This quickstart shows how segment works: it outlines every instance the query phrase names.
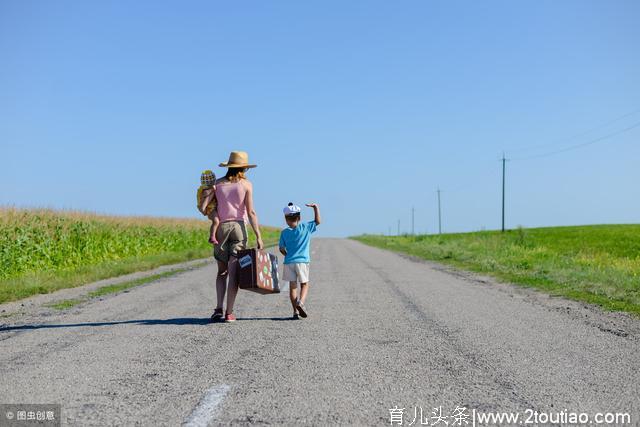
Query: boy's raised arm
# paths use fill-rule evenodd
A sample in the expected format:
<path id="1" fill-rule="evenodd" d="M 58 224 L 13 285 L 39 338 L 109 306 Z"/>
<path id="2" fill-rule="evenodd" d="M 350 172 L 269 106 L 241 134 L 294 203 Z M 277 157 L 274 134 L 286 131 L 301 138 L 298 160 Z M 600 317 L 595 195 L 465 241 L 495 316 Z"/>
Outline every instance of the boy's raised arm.
<path id="1" fill-rule="evenodd" d="M 319 205 L 314 203 L 310 203 L 305 205 L 314 209 L 315 224 L 318 225 L 321 223 L 321 218 L 320 214 Z"/>

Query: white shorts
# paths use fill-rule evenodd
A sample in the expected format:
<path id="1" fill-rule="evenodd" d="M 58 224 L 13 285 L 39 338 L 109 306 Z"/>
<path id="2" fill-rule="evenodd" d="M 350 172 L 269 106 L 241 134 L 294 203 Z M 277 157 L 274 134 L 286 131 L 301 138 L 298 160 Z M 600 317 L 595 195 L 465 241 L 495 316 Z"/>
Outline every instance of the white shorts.
<path id="1" fill-rule="evenodd" d="M 289 282 L 309 283 L 309 263 L 292 263 L 290 264 L 284 264 L 284 268 L 282 280 Z"/>

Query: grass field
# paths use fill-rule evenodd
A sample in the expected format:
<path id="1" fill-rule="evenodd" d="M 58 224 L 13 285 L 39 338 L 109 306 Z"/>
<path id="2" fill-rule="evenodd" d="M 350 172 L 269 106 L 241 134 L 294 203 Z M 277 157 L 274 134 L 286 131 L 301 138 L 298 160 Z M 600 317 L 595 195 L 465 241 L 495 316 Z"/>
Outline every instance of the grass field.
<path id="1" fill-rule="evenodd" d="M 209 222 L 204 220 L 143 217 L 125 217 L 97 215 L 88 213 L 40 209 L 35 210 L 0 208 L 0 303 L 23 298 L 40 293 L 46 293 L 136 271 L 147 270 L 162 265 L 207 257 L 212 254 L 212 247 L 208 242 Z M 269 227 L 262 227 L 263 239 L 266 245 L 273 244 L 277 241 L 279 230 Z M 250 245 L 256 240 L 251 232 Z"/>
<path id="2" fill-rule="evenodd" d="M 625 311 L 640 315 L 640 225 L 596 225 L 588 226 L 518 229 L 503 233 L 494 231 L 439 235 L 395 236 L 364 235 L 353 238 L 367 244 L 453 265 L 462 268 L 494 276 L 504 281 L 539 288 L 551 294 L 600 305 L 605 309 Z"/>

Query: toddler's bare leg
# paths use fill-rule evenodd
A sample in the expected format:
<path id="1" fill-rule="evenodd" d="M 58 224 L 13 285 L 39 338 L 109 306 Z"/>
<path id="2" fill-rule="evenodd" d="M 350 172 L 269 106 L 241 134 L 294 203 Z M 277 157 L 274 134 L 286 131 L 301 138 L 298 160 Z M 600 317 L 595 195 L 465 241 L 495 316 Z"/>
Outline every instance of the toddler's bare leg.
<path id="1" fill-rule="evenodd" d="M 210 227 L 209 240 L 208 238 L 209 243 L 214 244 L 215 244 L 215 235 L 214 224 L 212 223 Z"/>
<path id="2" fill-rule="evenodd" d="M 216 236 L 218 228 L 218 227 L 220 223 L 219 219 L 217 215 L 212 215 L 214 216 L 210 218 L 212 222 L 210 229 L 210 235 L 209 242 L 213 244 L 217 244 L 218 242 Z"/>
<path id="3" fill-rule="evenodd" d="M 289 294 L 291 303 L 293 308 L 294 314 L 297 313 L 296 305 L 297 297 L 297 282 L 290 282 L 289 287 Z"/>

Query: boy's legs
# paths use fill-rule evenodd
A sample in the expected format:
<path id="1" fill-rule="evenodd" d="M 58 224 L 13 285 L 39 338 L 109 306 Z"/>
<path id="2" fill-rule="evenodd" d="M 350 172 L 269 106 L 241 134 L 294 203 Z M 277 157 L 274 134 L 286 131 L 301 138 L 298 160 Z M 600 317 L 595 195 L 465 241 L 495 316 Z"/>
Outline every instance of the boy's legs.
<path id="1" fill-rule="evenodd" d="M 298 278 L 301 283 L 300 296 L 300 302 L 304 305 L 307 297 L 309 281 L 309 263 L 300 263 L 297 267 Z"/>
<path id="2" fill-rule="evenodd" d="M 289 282 L 289 294 L 290 300 L 293 310 L 294 317 L 298 314 L 297 307 L 296 309 L 298 296 L 297 287 L 297 281 L 298 281 L 295 268 L 295 264 L 284 264 L 282 280 Z"/>
<path id="3" fill-rule="evenodd" d="M 303 305 L 304 304 L 307 296 L 308 291 L 308 287 L 309 283 L 308 282 L 306 283 L 301 283 L 300 297 L 300 301 Z"/>
<path id="4" fill-rule="evenodd" d="M 292 305 L 294 314 L 297 314 L 296 301 L 297 303 L 297 282 L 293 281 L 289 281 L 289 291 L 290 301 Z"/>

